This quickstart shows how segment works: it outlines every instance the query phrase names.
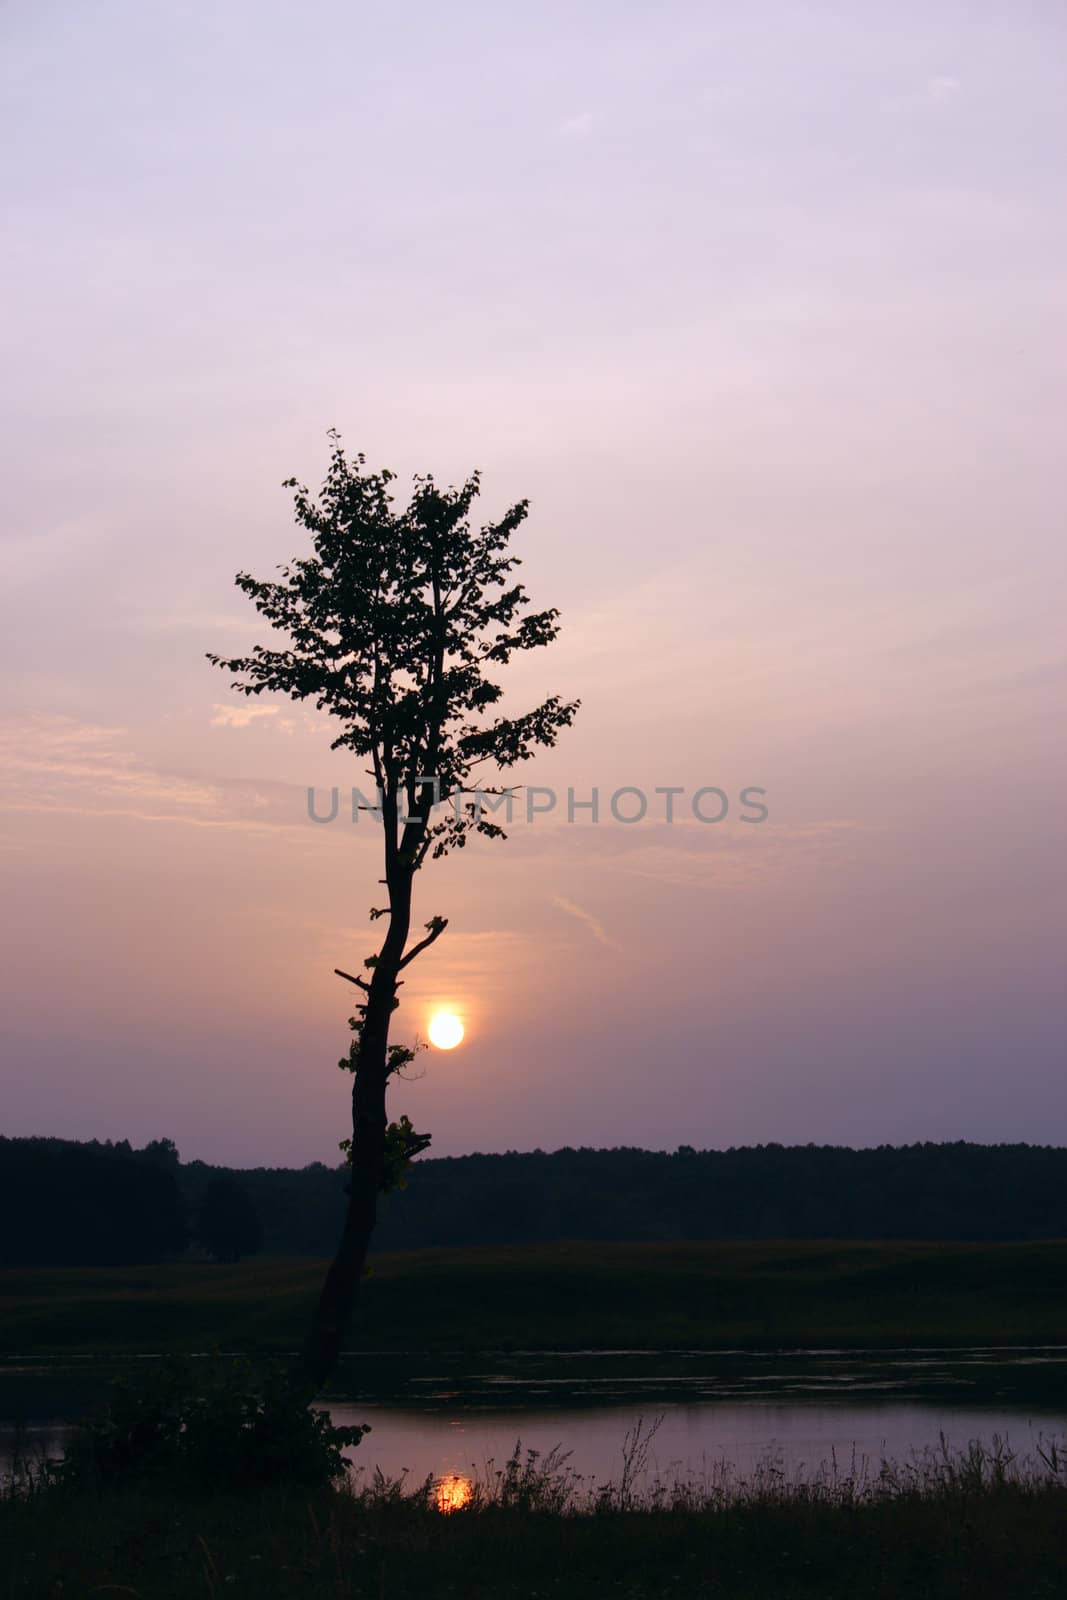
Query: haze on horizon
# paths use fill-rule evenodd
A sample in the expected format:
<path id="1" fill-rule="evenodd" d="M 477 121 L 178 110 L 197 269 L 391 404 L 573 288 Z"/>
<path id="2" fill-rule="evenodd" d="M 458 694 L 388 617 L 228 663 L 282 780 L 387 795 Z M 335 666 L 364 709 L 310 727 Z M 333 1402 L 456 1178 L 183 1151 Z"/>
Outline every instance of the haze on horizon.
<path id="1" fill-rule="evenodd" d="M 767 790 L 766 825 L 540 820 L 423 872 L 417 911 L 451 921 L 406 988 L 395 1037 L 423 1033 L 435 1006 L 458 1013 L 467 1037 L 390 1102 L 434 1132 L 433 1154 L 568 1144 L 720 1147 L 750 1142 L 1067 1141 L 1064 1083 L 1064 515 L 1067 31 L 1060 7 L 628 4 L 414 7 L 76 4 L 17 0 L 1 18 L 7 192 L 3 740 L 3 1133 L 176 1140 L 184 1156 L 249 1165 L 331 1160 L 346 1129 L 348 992 L 332 971 L 365 955 L 379 869 L 371 825 L 308 823 L 305 790 L 361 782 L 305 707 L 236 698 L 203 653 L 237 653 L 268 634 L 231 581 L 303 552 L 282 478 L 321 481 L 330 425 L 374 464 L 453 481 L 480 466 L 486 516 L 531 497 L 519 548 L 532 598 L 562 610 L 562 640 L 510 675 L 516 690 L 581 696 L 584 710 L 557 750 L 516 778 L 605 799 L 620 785 Z"/>

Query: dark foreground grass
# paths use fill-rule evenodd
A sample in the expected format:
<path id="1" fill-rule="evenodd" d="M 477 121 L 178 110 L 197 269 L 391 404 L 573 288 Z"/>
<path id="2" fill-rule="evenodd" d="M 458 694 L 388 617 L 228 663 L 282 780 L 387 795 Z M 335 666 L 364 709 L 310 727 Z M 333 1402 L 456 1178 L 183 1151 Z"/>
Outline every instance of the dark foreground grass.
<path id="1" fill-rule="evenodd" d="M 1067 1343 L 1067 1241 L 1016 1244 L 832 1243 L 563 1244 L 502 1249 L 434 1250 L 376 1256 L 352 1335 L 352 1348 L 488 1349 L 729 1348 L 899 1345 L 1048 1344 Z M 221 1348 L 262 1352 L 290 1349 L 299 1342 L 324 1268 L 319 1261 L 271 1259 L 216 1266 L 183 1264 L 138 1268 L 0 1270 L 0 1354 L 112 1354 Z"/>
<path id="2" fill-rule="evenodd" d="M 926 1597 L 1062 1596 L 1067 1565 L 1067 1488 L 1060 1482 L 972 1469 L 971 1465 L 857 1490 L 849 1482 L 787 1487 L 768 1479 L 725 1496 L 706 1491 L 647 1498 L 619 1492 L 576 1510 L 538 1489 L 509 1497 L 496 1490 L 448 1516 L 434 1509 L 433 1497 L 382 1484 L 364 1493 L 280 1491 L 211 1499 L 146 1489 L 93 1493 L 56 1489 L 0 1503 L 0 1592 L 6 1597 L 126 1595 L 148 1600 L 222 1596 L 238 1600 L 442 1600 L 463 1596 L 476 1600 L 583 1600 L 587 1597 L 713 1596 L 720 1600 L 837 1600 L 922 1600 Z"/>

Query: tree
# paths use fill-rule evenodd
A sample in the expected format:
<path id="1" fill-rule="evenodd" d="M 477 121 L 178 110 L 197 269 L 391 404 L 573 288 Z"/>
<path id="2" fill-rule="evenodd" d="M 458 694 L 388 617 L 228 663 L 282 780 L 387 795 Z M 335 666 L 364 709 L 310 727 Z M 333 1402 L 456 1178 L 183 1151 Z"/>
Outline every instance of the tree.
<path id="1" fill-rule="evenodd" d="M 180 1154 L 173 1140 L 165 1137 L 148 1142 L 137 1154 L 139 1158 L 172 1173 L 177 1173 L 180 1168 Z"/>
<path id="2" fill-rule="evenodd" d="M 258 1253 L 262 1242 L 262 1224 L 258 1213 L 246 1188 L 232 1176 L 213 1178 L 206 1187 L 194 1228 L 195 1239 L 219 1261 L 234 1263 L 243 1256 Z"/>
<path id="3" fill-rule="evenodd" d="M 554 695 L 518 717 L 495 713 L 503 691 L 493 674 L 517 653 L 548 645 L 558 634 L 557 610 L 532 611 L 524 587 L 511 579 L 519 559 L 509 553 L 509 540 L 527 516 L 529 502 L 519 501 L 497 522 L 475 528 L 469 516 L 481 484 L 476 472 L 459 488 L 438 489 L 432 477 L 417 477 L 407 507 L 395 510 L 389 470 L 368 471 L 362 453 L 350 460 L 333 431 L 330 464 L 318 502 L 292 478 L 296 521 L 311 534 L 313 553 L 280 568 L 280 581 L 262 581 L 240 572 L 235 580 L 264 618 L 290 641 L 284 650 L 257 646 L 247 658 L 208 658 L 236 676 L 235 689 L 250 696 L 273 691 L 312 701 L 340 724 L 332 746 L 368 760 L 382 826 L 387 905 L 370 909 L 371 920 L 385 919 L 385 934 L 358 976 L 335 970 L 358 987 L 362 997 L 350 1022 L 354 1037 L 342 1065 L 353 1072 L 348 1199 L 340 1244 L 325 1280 L 304 1355 L 303 1374 L 311 1388 L 319 1388 L 336 1365 L 376 1221 L 378 1195 L 396 1184 L 410 1160 L 430 1143 L 405 1119 L 389 1124 L 386 1109 L 387 1081 L 413 1059 L 414 1050 L 388 1041 L 403 970 L 442 934 L 447 919 L 434 915 L 411 943 L 413 879 L 424 863 L 465 845 L 471 832 L 502 838 L 505 830 L 489 819 L 471 782 L 481 768 L 507 769 L 554 743 L 579 707 Z"/>
<path id="4" fill-rule="evenodd" d="M 187 1241 L 185 1214 L 175 1174 L 138 1159 L 127 1144 L 79 1144 L 63 1140 L 0 1138 L 0 1213 L 9 1224 L 0 1231 L 0 1265 L 47 1264 L 129 1264 L 154 1262 L 184 1251 Z"/>

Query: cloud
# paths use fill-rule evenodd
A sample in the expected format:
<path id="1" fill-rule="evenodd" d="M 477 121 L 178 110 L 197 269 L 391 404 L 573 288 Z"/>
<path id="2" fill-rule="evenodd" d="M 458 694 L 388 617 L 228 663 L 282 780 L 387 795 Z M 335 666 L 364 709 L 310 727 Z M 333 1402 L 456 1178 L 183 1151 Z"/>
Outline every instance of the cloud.
<path id="1" fill-rule="evenodd" d="M 445 1004 L 456 1006 L 464 1014 L 490 1014 L 501 995 L 520 996 L 528 976 L 531 959 L 531 941 L 528 933 L 505 928 L 462 931 L 452 926 L 437 943 L 406 970 L 402 995 L 405 1017 L 412 1019 L 428 1007 Z M 357 971 L 363 953 L 378 944 L 377 936 L 365 928 L 324 929 L 321 942 L 324 963 Z"/>
<path id="2" fill-rule="evenodd" d="M 958 79 L 948 75 L 931 77 L 928 81 L 927 86 L 928 99 L 936 103 L 943 104 L 953 99 L 961 91 L 961 85 Z"/>
<path id="3" fill-rule="evenodd" d="M 240 706 L 215 704 L 212 709 L 214 713 L 211 719 L 211 726 L 241 729 L 249 726 L 258 718 L 275 716 L 279 708 L 275 706 L 252 705 Z M 285 731 L 291 731 L 291 723 Z"/>
<path id="4" fill-rule="evenodd" d="M 849 820 L 829 820 L 790 826 L 770 823 L 711 837 L 706 829 L 703 839 L 694 828 L 660 828 L 649 835 L 646 842 L 634 840 L 631 853 L 615 858 L 611 871 L 652 880 L 661 885 L 706 892 L 708 888 L 759 893 L 784 890 L 788 885 L 825 878 L 828 873 L 854 869 L 859 858 L 870 856 L 881 831 Z"/>
<path id="5" fill-rule="evenodd" d="M 1067 660 L 1060 659 L 1042 662 L 993 677 L 987 677 L 964 686 L 964 692 L 970 697 L 984 699 L 990 695 L 1029 694 L 1035 691 L 1051 690 L 1060 694 L 1067 683 Z"/>
<path id="6" fill-rule="evenodd" d="M 0 752 L 6 788 L 14 799 L 40 802 L 33 809 L 65 808 L 75 795 L 96 807 L 116 798 L 144 803 L 166 800 L 196 809 L 208 809 L 216 798 L 212 785 L 183 778 L 175 779 L 155 771 L 123 747 L 126 729 L 81 723 L 65 716 L 12 719 L 0 725 Z"/>
<path id="7" fill-rule="evenodd" d="M 583 112 L 565 120 L 560 126 L 559 130 L 560 134 L 566 137 L 584 137 L 589 134 L 593 126 L 594 118 L 591 112 Z"/>
<path id="8" fill-rule="evenodd" d="M 595 915 L 563 896 L 557 895 L 552 897 L 554 904 L 587 927 L 597 941 L 608 948 L 621 953 L 621 947 L 607 932 L 602 923 Z"/>
<path id="9" fill-rule="evenodd" d="M 156 823 L 176 823 L 257 833 L 300 830 L 306 826 L 305 791 L 291 784 L 240 779 L 203 777 L 155 768 L 128 748 L 126 729 L 83 723 L 66 716 L 39 716 L 0 722 L 0 797 L 7 812 L 35 815 L 51 814 L 103 818 L 127 818 Z"/>
<path id="10" fill-rule="evenodd" d="M 179 633 L 183 631 L 209 633 L 222 640 L 235 632 L 250 633 L 263 630 L 262 619 L 257 616 L 235 615 L 227 612 L 202 609 L 182 609 L 179 605 L 165 611 L 161 609 L 133 611 L 124 617 L 124 626 L 133 633 L 150 635 Z"/>
<path id="11" fill-rule="evenodd" d="M 0 575 L 6 585 L 30 584 L 53 579 L 60 574 L 69 574 L 72 567 L 79 567 L 99 542 L 107 536 L 106 530 L 94 525 L 68 521 L 55 527 L 32 533 L 7 534 L 0 548 Z"/>

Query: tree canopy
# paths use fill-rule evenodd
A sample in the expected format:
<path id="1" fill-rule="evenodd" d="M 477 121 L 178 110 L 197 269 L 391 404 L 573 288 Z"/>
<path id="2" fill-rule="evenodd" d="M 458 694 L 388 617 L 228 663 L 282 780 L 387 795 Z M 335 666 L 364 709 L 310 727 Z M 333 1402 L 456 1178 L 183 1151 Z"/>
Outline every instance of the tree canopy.
<path id="1" fill-rule="evenodd" d="M 418 477 L 408 506 L 394 510 L 391 470 L 369 471 L 362 453 L 348 459 L 335 431 L 329 468 L 318 500 L 292 478 L 296 520 L 311 533 L 314 554 L 282 566 L 277 580 L 259 580 L 242 571 L 235 580 L 273 628 L 289 636 L 288 648 L 254 647 L 250 656 L 208 659 L 235 675 L 235 689 L 249 696 L 272 691 L 311 701 L 341 724 L 331 745 L 370 759 L 370 774 L 383 797 L 388 850 L 398 850 L 399 797 L 422 834 L 406 841 L 412 867 L 463 842 L 471 829 L 496 837 L 504 831 L 473 805 L 454 805 L 431 826 L 424 826 L 436 799 L 465 793 L 481 767 L 507 768 L 528 759 L 572 722 L 579 703 L 553 695 L 516 717 L 496 714 L 503 690 L 494 673 L 517 653 L 552 643 L 559 630 L 557 609 L 532 610 L 524 585 L 512 580 L 521 559 L 509 552 L 509 540 L 528 514 L 528 500 L 519 500 L 497 521 L 473 527 L 470 514 L 482 484 L 477 471 L 459 488 L 440 489 L 430 475 Z"/>

